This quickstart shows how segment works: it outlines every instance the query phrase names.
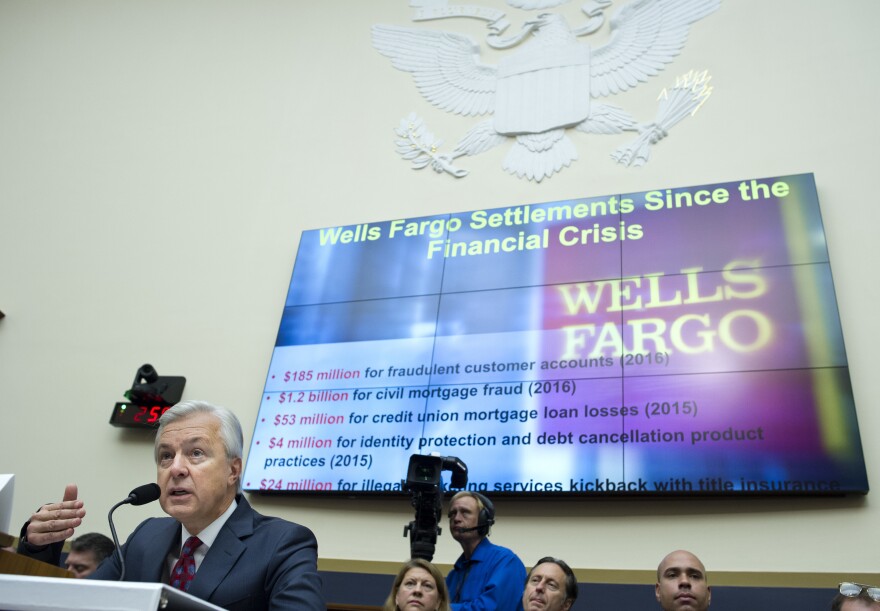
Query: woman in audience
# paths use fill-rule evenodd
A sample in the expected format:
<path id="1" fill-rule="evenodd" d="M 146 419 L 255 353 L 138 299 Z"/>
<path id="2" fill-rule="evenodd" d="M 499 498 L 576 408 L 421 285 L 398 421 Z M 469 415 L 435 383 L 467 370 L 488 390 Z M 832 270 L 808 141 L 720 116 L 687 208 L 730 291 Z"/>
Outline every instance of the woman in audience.
<path id="1" fill-rule="evenodd" d="M 403 565 L 395 578 L 391 592 L 385 603 L 383 611 L 450 611 L 448 591 L 443 577 L 439 570 L 431 563 L 425 560 L 415 558 L 410 560 Z"/>

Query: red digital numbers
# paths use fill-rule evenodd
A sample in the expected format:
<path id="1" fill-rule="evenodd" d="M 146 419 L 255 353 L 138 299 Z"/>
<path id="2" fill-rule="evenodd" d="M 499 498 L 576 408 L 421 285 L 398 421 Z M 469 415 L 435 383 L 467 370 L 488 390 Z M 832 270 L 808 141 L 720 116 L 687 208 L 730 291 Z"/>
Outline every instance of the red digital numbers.
<path id="1" fill-rule="evenodd" d="M 150 407 L 144 406 L 138 406 L 138 413 L 133 416 L 133 420 L 135 423 L 152 425 L 156 423 L 163 413 L 164 414 L 171 406 L 154 406 Z"/>
<path id="2" fill-rule="evenodd" d="M 151 424 L 155 423 L 160 418 L 162 414 L 170 408 L 168 407 L 164 407 L 154 406 L 150 408 L 150 415 L 147 422 Z"/>

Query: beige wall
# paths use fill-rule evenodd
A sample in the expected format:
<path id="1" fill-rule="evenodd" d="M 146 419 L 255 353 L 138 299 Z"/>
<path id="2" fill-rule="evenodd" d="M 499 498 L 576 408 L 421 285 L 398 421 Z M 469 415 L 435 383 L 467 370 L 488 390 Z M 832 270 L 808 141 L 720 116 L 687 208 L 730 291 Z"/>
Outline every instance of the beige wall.
<path id="1" fill-rule="evenodd" d="M 66 482 L 77 482 L 89 512 L 82 530 L 107 531 L 106 511 L 131 488 L 154 478 L 149 435 L 109 427 L 109 412 L 144 361 L 166 374 L 187 376 L 186 398 L 203 398 L 234 408 L 251 434 L 299 235 L 305 229 L 586 196 L 814 171 L 818 184 L 871 483 L 880 486 L 880 461 L 877 358 L 879 283 L 875 281 L 877 233 L 877 113 L 880 3 L 871 0 L 831 3 L 814 0 L 725 0 L 719 11 L 694 27 L 684 52 L 660 77 L 612 100 L 645 121 L 653 115 L 658 91 L 688 69 L 709 69 L 715 92 L 696 117 L 680 124 L 641 170 L 617 167 L 608 154 L 632 136 L 572 135 L 581 157 L 572 167 L 542 184 L 524 182 L 500 171 L 506 146 L 459 162 L 472 173 L 463 180 L 409 168 L 393 151 L 393 129 L 408 112 L 416 110 L 449 148 L 476 121 L 442 113 L 422 100 L 409 78 L 371 48 L 369 27 L 376 22 L 410 25 L 407 0 L 54 2 L 0 1 L 0 309 L 8 315 L 0 323 L 0 472 L 16 473 L 15 524 L 40 504 L 59 497 Z M 494 539 L 515 548 L 527 564 L 550 552 L 583 569 L 648 570 L 673 547 L 692 548 L 716 571 L 878 573 L 880 507 L 875 492 L 861 499 L 502 501 Z M 316 531 L 324 559 L 396 562 L 409 553 L 401 528 L 413 517 L 407 501 L 250 497 L 259 509 L 307 524 Z M 161 509 L 155 505 L 116 512 L 121 534 Z M 454 561 L 457 548 L 445 532 L 438 545 L 437 561 Z M 479 36 L 481 24 L 456 22 L 445 27 Z"/>

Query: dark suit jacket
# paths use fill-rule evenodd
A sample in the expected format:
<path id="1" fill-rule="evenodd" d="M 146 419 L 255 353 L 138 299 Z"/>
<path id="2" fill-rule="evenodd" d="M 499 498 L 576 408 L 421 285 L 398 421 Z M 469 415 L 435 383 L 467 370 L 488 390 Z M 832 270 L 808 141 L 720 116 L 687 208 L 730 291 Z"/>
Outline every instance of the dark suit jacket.
<path id="1" fill-rule="evenodd" d="M 317 542 L 312 532 L 305 527 L 277 518 L 263 516 L 252 509 L 243 496 L 238 496 L 236 509 L 222 528 L 201 564 L 188 590 L 190 594 L 226 609 L 252 611 L 294 609 L 301 611 L 326 611 L 317 571 Z M 180 545 L 181 525 L 175 519 L 168 517 L 146 519 L 133 532 L 122 547 L 125 563 L 125 581 L 166 582 L 166 557 L 173 547 Z M 118 581 L 121 567 L 113 554 L 88 578 Z"/>

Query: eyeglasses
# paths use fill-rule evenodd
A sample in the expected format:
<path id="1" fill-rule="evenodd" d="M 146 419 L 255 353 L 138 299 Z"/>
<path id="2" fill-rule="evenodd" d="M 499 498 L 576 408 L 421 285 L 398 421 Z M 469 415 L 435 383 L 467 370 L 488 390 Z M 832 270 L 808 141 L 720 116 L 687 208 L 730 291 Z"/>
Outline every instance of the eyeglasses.
<path id="1" fill-rule="evenodd" d="M 843 582 L 839 584 L 839 591 L 841 595 L 852 598 L 858 597 L 864 590 L 872 600 L 876 602 L 880 602 L 880 587 L 866 585 L 857 583 L 847 582 Z"/>

